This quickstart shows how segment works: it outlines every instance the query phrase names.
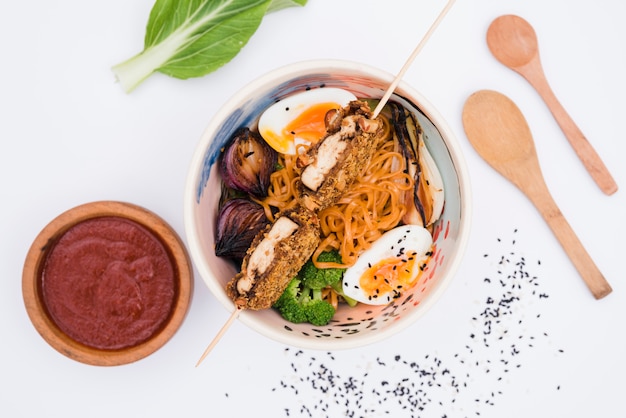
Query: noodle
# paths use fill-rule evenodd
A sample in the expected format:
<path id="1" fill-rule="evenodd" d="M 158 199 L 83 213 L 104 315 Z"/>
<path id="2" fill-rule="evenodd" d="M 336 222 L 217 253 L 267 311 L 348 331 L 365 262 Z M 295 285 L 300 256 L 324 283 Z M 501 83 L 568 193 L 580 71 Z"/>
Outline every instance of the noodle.
<path id="1" fill-rule="evenodd" d="M 273 223 L 276 217 L 276 213 L 292 207 L 296 204 L 296 188 L 295 183 L 298 177 L 295 168 L 295 162 L 296 156 L 279 154 L 278 160 L 278 164 L 281 168 L 273 172 L 270 177 L 270 184 L 268 190 L 268 196 L 261 200 L 253 199 L 263 207 L 267 218 Z"/>
<path id="2" fill-rule="evenodd" d="M 373 155 L 370 163 L 344 196 L 334 205 L 320 212 L 318 216 L 320 220 L 322 241 L 313 255 L 313 262 L 318 268 L 341 267 L 351 266 L 362 252 L 370 247 L 383 233 L 399 224 L 406 210 L 403 200 L 404 193 L 413 189 L 414 180 L 407 172 L 405 161 L 398 149 L 398 145 L 391 133 L 389 120 L 381 116 L 384 126 L 384 137 L 380 146 Z M 258 201 L 263 207 L 269 220 L 273 222 L 277 213 L 293 206 L 297 203 L 295 182 L 299 179 L 295 166 L 296 156 L 284 155 L 280 154 L 278 161 L 280 168 L 271 175 L 267 198 Z M 342 264 L 316 262 L 320 252 L 338 250 L 342 257 Z"/>

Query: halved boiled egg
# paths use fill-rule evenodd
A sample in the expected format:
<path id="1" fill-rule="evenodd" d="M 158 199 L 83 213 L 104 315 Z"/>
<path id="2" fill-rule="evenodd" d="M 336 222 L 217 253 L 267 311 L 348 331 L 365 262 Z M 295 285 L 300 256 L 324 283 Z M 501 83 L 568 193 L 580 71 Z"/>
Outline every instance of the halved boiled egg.
<path id="1" fill-rule="evenodd" d="M 373 243 L 371 247 L 360 255 L 355 264 L 345 271 L 343 279 L 343 292 L 349 297 L 365 304 L 376 305 L 384 305 L 399 297 L 406 290 L 414 286 L 419 280 L 421 273 L 432 253 L 432 236 L 428 230 L 418 225 L 403 225 L 388 231 Z"/>
<path id="2" fill-rule="evenodd" d="M 297 145 L 302 144 L 308 145 L 317 142 L 326 134 L 325 115 L 329 110 L 342 108 L 351 101 L 356 100 L 356 96 L 347 90 L 327 87 L 309 90 L 290 96 L 276 103 L 267 109 L 259 118 L 258 129 L 260 134 L 268 144 L 278 152 L 295 156 Z"/>

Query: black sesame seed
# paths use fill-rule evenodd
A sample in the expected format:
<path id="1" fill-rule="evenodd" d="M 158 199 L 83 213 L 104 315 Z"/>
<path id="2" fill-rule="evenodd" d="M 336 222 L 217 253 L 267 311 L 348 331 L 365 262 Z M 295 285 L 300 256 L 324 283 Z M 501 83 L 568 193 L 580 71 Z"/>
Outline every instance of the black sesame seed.
<path id="1" fill-rule="evenodd" d="M 334 368 L 324 364 L 324 359 L 312 359 L 302 367 L 297 361 L 293 366 L 294 373 L 305 374 L 283 390 L 297 392 L 303 384 L 309 386 L 321 396 L 312 398 L 308 394 L 298 407 L 301 416 L 340 416 L 355 417 L 394 415 L 389 405 L 394 404 L 412 417 L 438 416 L 444 418 L 457 399 L 455 394 L 461 395 L 465 391 L 470 395 L 459 399 L 477 400 L 462 416 L 481 415 L 482 405 L 495 405 L 499 396 L 503 395 L 501 383 L 508 374 L 514 374 L 528 357 L 519 355 L 524 351 L 545 341 L 532 334 L 532 322 L 539 320 L 541 313 L 528 311 L 527 303 L 531 300 L 547 299 L 548 295 L 540 290 L 538 277 L 528 273 L 526 260 L 512 252 L 501 257 L 497 267 L 498 279 L 485 277 L 482 282 L 486 292 L 476 316 L 471 317 L 474 332 L 466 334 L 468 342 L 462 356 L 457 353 L 448 358 L 431 357 L 426 352 L 421 364 L 406 360 L 398 354 L 393 369 L 386 374 L 386 361 L 378 356 L 374 365 L 361 375 L 339 376 L 333 372 Z M 369 319 L 351 319 L 349 323 L 335 324 L 348 334 L 359 332 L 359 325 L 366 323 L 368 328 L 375 323 L 374 314 L 371 310 Z M 402 306 L 412 298 L 408 297 L 402 303 L 385 305 L 381 314 L 384 321 L 400 317 Z M 491 382 L 487 392 L 474 384 L 473 371 L 483 374 Z M 317 338 L 328 338 L 334 336 L 319 329 L 313 336 Z M 395 298 L 399 297 L 401 285 L 389 292 Z M 445 389 L 448 398 L 437 397 L 435 391 Z M 504 246 L 510 246 L 514 240 L 497 240 Z M 285 407 L 285 414 L 290 414 L 293 409 Z M 484 346 L 482 350 L 475 350 L 477 344 Z M 384 297 L 389 301 L 392 297 L 388 294 Z M 484 350 L 490 355 L 483 358 Z M 325 359 L 335 360 L 328 355 Z M 534 288 L 539 289 L 535 295 Z"/>

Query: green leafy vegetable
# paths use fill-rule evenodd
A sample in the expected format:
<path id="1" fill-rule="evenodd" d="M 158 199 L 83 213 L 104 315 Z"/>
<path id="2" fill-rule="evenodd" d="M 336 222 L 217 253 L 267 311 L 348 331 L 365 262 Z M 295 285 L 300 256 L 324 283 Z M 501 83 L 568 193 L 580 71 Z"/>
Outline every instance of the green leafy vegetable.
<path id="1" fill-rule="evenodd" d="M 313 289 L 322 289 L 326 287 L 332 287 L 335 292 L 339 295 L 352 307 L 356 306 L 357 301 L 345 295 L 343 290 L 342 279 L 346 268 L 331 268 L 319 269 L 313 264 L 312 260 L 308 260 L 298 274 L 298 276 L 302 281 L 302 286 Z M 342 263 L 342 258 L 338 251 L 334 250 L 333 251 L 323 252 L 318 256 L 318 261 L 323 262 L 327 262 Z"/>
<path id="2" fill-rule="evenodd" d="M 308 0 L 272 0 L 268 8 L 267 13 L 274 12 L 286 8 L 298 5 L 299 6 L 304 6 Z"/>
<path id="3" fill-rule="evenodd" d="M 314 289 L 320 289 L 340 283 L 346 268 L 330 268 L 320 269 L 315 266 L 312 260 L 308 260 L 304 265 L 298 274 L 303 286 Z M 342 261 L 341 256 L 338 251 L 330 251 L 326 252 L 322 252 L 318 257 L 318 261 L 323 262 L 328 262 L 341 263 Z"/>
<path id="4" fill-rule="evenodd" d="M 228 62 L 238 54 L 258 28 L 263 18 L 267 13 L 298 5 L 303 7 L 308 0 L 157 0 L 151 11 L 147 26 L 143 51 L 130 59 L 113 67 L 113 72 L 124 90 L 129 92 L 156 71 L 181 79 L 203 76 L 214 71 Z"/>
<path id="5" fill-rule="evenodd" d="M 317 326 L 322 326 L 329 323 L 335 313 L 335 308 L 328 302 L 322 299 L 322 294 L 321 289 L 313 289 L 306 287 L 302 287 L 302 281 L 297 277 L 292 279 L 284 292 L 281 296 L 275 303 L 273 307 L 278 310 L 282 317 L 288 321 L 294 323 L 308 322 Z"/>
<path id="6" fill-rule="evenodd" d="M 333 268 L 319 269 L 313 264 L 312 260 L 308 260 L 295 278 L 292 279 L 286 289 L 273 306 L 281 315 L 285 319 L 293 323 L 300 323 L 307 322 L 319 326 L 328 324 L 336 312 L 334 306 L 322 297 L 322 289 L 331 288 L 347 302 L 352 307 L 356 306 L 357 301 L 346 296 L 342 288 L 342 278 L 346 268 Z M 338 251 L 321 252 L 317 261 L 341 263 L 342 259 Z"/>

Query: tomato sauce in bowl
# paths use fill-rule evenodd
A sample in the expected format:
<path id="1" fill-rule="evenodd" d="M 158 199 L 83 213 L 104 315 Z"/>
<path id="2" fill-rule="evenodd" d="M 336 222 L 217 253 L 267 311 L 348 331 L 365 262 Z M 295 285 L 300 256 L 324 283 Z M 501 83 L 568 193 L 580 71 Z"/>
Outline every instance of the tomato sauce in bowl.
<path id="1" fill-rule="evenodd" d="M 174 268 L 170 257 L 162 243 L 148 229 L 133 221 L 119 217 L 101 217 L 80 222 L 66 231 L 53 246 L 46 258 L 41 277 L 41 285 L 43 300 L 51 319 L 69 336 L 79 342 L 98 349 L 120 349 L 134 346 L 148 339 L 161 328 L 170 315 L 177 291 L 177 286 Z"/>
<path id="2" fill-rule="evenodd" d="M 66 356 L 85 363 L 99 365 L 116 365 L 132 362 L 151 354 L 171 338 L 182 322 L 191 298 L 192 274 L 191 264 L 183 244 L 174 231 L 157 215 L 138 206 L 120 202 L 93 202 L 70 210 L 60 215 L 44 228 L 33 243 L 26 259 L 23 275 L 23 296 L 28 313 L 37 330 L 49 344 Z"/>

